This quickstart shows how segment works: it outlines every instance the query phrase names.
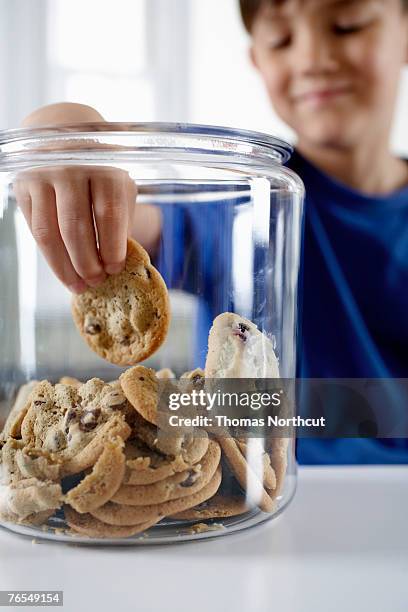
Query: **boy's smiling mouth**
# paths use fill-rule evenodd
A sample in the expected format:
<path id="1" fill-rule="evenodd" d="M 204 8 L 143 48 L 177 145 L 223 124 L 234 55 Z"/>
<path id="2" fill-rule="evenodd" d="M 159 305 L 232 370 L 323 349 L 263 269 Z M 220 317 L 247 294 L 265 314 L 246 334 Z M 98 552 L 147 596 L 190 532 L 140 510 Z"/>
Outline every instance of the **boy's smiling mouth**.
<path id="1" fill-rule="evenodd" d="M 297 104 L 306 104 L 315 107 L 324 105 L 338 99 L 341 96 L 349 95 L 352 91 L 351 85 L 339 84 L 339 85 L 329 86 L 310 89 L 300 93 L 293 95 L 292 99 Z"/>

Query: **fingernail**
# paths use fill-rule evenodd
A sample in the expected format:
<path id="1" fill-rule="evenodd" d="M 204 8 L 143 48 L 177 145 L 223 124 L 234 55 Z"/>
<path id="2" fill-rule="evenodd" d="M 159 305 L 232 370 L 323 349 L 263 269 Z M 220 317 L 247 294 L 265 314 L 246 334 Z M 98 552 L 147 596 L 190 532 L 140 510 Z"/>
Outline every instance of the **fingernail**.
<path id="1" fill-rule="evenodd" d="M 86 279 L 87 286 L 88 285 L 92 287 L 96 287 L 98 286 L 106 280 L 106 275 L 107 274 L 103 273 L 98 276 L 90 279 Z"/>
<path id="2" fill-rule="evenodd" d="M 105 266 L 105 270 L 108 274 L 112 275 L 120 273 L 124 268 L 124 264 L 108 264 Z"/>
<path id="3" fill-rule="evenodd" d="M 87 284 L 86 283 L 82 281 L 78 281 L 78 282 L 72 284 L 68 286 L 69 290 L 73 293 L 78 294 L 85 292 L 88 288 Z"/>

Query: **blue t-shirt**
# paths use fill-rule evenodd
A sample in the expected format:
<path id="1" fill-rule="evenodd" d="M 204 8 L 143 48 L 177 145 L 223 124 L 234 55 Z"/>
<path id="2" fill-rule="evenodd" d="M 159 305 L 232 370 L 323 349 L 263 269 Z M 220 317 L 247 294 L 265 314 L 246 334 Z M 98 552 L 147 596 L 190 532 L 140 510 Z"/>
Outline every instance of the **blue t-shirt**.
<path id="1" fill-rule="evenodd" d="M 302 377 L 372 378 L 408 378 L 408 186 L 390 195 L 369 196 L 348 188 L 317 169 L 296 152 L 288 165 L 304 180 L 306 190 L 305 213 L 305 227 L 302 264 L 303 301 L 299 358 L 299 372 Z M 309 464 L 408 463 L 408 439 L 347 439 L 325 440 L 299 439 L 297 447 L 298 462 Z"/>
<path id="2" fill-rule="evenodd" d="M 408 187 L 385 196 L 368 196 L 346 187 L 320 171 L 296 151 L 287 165 L 302 178 L 306 188 L 304 240 L 301 268 L 301 296 L 298 375 L 305 378 L 408 378 Z M 188 208 L 178 204 L 163 209 L 163 240 L 158 265 L 170 287 L 180 287 L 199 295 L 197 341 L 197 366 L 204 364 L 209 328 L 214 317 L 221 312 L 236 309 L 229 291 L 232 270 L 231 249 L 231 227 L 234 211 L 240 198 L 246 201 L 241 192 L 228 207 L 209 203 Z M 408 463 L 408 439 L 341 439 L 332 440 L 300 439 L 297 446 L 298 462 L 306 464 L 403 463 Z M 270 310 L 266 301 L 263 315 Z"/>

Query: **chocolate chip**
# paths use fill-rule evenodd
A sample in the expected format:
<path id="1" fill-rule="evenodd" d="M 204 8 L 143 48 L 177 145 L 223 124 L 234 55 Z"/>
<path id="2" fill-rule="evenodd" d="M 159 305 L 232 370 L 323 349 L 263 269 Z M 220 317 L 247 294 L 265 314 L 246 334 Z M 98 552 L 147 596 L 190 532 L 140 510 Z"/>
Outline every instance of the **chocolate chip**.
<path id="1" fill-rule="evenodd" d="M 98 419 L 101 413 L 101 409 L 97 408 L 93 410 L 86 410 L 81 417 L 79 425 L 80 430 L 86 432 L 92 431 L 96 427 L 98 423 Z"/>
<path id="2" fill-rule="evenodd" d="M 57 451 L 63 449 L 66 445 L 66 439 L 65 434 L 61 431 L 59 430 L 54 433 L 54 449 Z"/>
<path id="3" fill-rule="evenodd" d="M 78 414 L 76 410 L 73 408 L 71 408 L 66 412 L 65 417 L 65 430 L 67 434 L 69 430 L 69 426 L 71 422 L 72 421 L 76 418 Z"/>
<path id="4" fill-rule="evenodd" d="M 92 335 L 95 335 L 100 333 L 102 328 L 101 327 L 99 320 L 94 317 L 88 316 L 85 318 L 84 325 L 84 329 L 85 333 Z"/>
<path id="5" fill-rule="evenodd" d="M 233 330 L 233 334 L 239 337 L 244 342 L 246 342 L 247 338 L 247 333 L 250 329 L 246 324 L 242 323 L 237 323 L 237 328 Z"/>
<path id="6" fill-rule="evenodd" d="M 85 423 L 81 421 L 79 426 L 80 430 L 84 432 L 89 432 L 96 428 L 97 422 L 95 421 L 90 421 Z"/>
<path id="7" fill-rule="evenodd" d="M 198 473 L 194 471 L 190 471 L 186 479 L 181 483 L 180 483 L 182 487 L 189 487 L 193 485 L 196 481 L 198 479 L 199 475 Z"/>
<path id="8" fill-rule="evenodd" d="M 147 274 L 148 279 L 151 279 L 151 273 L 149 269 L 147 268 L 145 268 L 146 276 Z"/>
<path id="9" fill-rule="evenodd" d="M 65 420 L 66 418 L 66 423 L 68 423 L 76 417 L 77 413 L 76 409 L 72 408 L 70 408 L 66 413 Z"/>
<path id="10" fill-rule="evenodd" d="M 59 430 L 49 430 L 49 431 L 44 442 L 44 447 L 49 451 L 53 452 L 57 452 L 61 450 L 66 447 L 66 437 L 63 431 Z"/>

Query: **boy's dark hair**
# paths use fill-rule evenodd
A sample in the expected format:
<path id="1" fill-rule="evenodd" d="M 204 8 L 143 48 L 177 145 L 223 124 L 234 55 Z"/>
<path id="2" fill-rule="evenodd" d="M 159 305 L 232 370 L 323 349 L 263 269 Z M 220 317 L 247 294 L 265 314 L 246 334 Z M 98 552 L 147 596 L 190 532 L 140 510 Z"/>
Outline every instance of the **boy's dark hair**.
<path id="1" fill-rule="evenodd" d="M 260 8 L 264 3 L 277 4 L 282 4 L 285 0 L 239 0 L 241 14 L 244 25 L 247 31 L 251 33 L 252 26 L 255 18 Z M 403 10 L 408 10 L 408 0 L 401 0 L 403 8 Z"/>

